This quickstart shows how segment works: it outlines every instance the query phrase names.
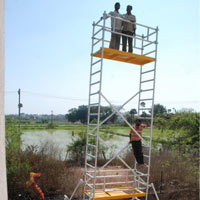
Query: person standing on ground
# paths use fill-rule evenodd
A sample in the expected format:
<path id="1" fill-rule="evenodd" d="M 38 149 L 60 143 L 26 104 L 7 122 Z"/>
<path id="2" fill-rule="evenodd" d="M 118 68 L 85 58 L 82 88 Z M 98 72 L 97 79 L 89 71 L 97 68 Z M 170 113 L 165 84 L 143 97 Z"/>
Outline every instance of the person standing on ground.
<path id="1" fill-rule="evenodd" d="M 122 25 L 122 20 L 118 18 L 122 18 L 122 16 L 119 12 L 120 7 L 120 3 L 118 2 L 116 3 L 115 4 L 115 9 L 114 11 L 109 13 L 109 15 L 114 16 L 112 17 L 111 18 L 111 30 L 115 32 L 121 33 Z M 115 49 L 119 50 L 120 44 L 120 37 L 121 37 L 120 35 L 115 33 L 111 33 L 111 39 L 109 48 Z"/>
<path id="2" fill-rule="evenodd" d="M 136 26 L 136 18 L 135 16 L 131 14 L 132 6 L 128 5 L 127 8 L 127 13 L 122 17 L 126 20 L 131 22 L 130 23 L 128 22 L 123 21 L 122 27 L 123 25 L 122 32 L 123 33 L 127 35 L 134 36 L 135 36 Z M 122 36 L 123 49 L 121 50 L 126 51 L 127 43 L 127 38 L 128 40 L 128 52 L 133 52 L 133 49 L 132 44 L 133 38 L 128 37 L 124 36 Z"/>
<path id="3" fill-rule="evenodd" d="M 134 155 L 137 162 L 137 163 L 141 165 L 144 164 L 144 161 L 142 149 L 142 144 L 141 139 L 131 128 L 130 135 L 130 142 L 132 145 Z M 149 124 L 147 120 L 147 124 L 142 124 L 140 119 L 137 119 L 135 123 L 137 124 L 133 127 L 142 138 L 142 132 L 143 128 L 148 127 L 149 127 Z"/>

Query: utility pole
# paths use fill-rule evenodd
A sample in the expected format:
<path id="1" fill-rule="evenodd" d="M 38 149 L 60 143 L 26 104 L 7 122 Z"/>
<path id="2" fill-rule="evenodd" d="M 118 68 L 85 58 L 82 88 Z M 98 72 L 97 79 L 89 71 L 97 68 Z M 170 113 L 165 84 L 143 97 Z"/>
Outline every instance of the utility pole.
<path id="1" fill-rule="evenodd" d="M 53 125 L 53 111 L 51 111 L 51 125 Z"/>
<path id="2" fill-rule="evenodd" d="M 5 39 L 4 35 L 5 31 L 4 25 L 5 23 L 4 16 L 5 6 L 5 2 L 4 0 L 0 0 L 0 199 L 2 200 L 6 200 L 8 199 L 7 188 L 6 169 L 6 165 L 5 148 L 5 109 L 4 111 L 5 104 L 4 100 L 5 88 Z"/>
<path id="3" fill-rule="evenodd" d="M 21 104 L 21 91 L 19 88 L 18 93 L 18 115 L 19 125 L 19 129 L 20 131 L 21 121 L 21 109 L 23 106 L 23 104 Z"/>

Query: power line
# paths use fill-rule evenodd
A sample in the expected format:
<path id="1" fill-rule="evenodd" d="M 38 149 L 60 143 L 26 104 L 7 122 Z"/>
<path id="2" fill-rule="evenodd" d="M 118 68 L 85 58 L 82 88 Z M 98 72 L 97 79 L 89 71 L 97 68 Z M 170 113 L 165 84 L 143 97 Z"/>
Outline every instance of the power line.
<path id="1" fill-rule="evenodd" d="M 17 94 L 17 91 L 5 91 L 6 94 L 15 93 Z"/>
<path id="2" fill-rule="evenodd" d="M 23 92 L 25 94 L 33 95 L 48 98 L 60 99 L 70 101 L 88 101 L 88 99 L 81 98 L 77 97 L 70 97 L 58 96 L 50 94 L 40 93 L 28 91 L 20 91 Z M 156 104 L 162 102 L 164 104 L 185 104 L 183 103 L 195 104 L 200 103 L 200 100 L 192 100 L 180 101 L 182 100 L 178 101 L 164 101 L 160 100 L 160 102 L 155 102 Z M 17 94 L 17 91 L 5 91 L 6 94 L 10 94 L 15 93 Z M 119 103 L 119 104 L 124 102 L 121 101 L 113 101 L 111 102 Z"/>
<path id="3" fill-rule="evenodd" d="M 77 98 L 71 97 L 67 97 L 57 96 L 50 94 L 39 93 L 27 91 L 22 91 L 23 93 L 33 95 L 44 97 L 49 98 L 53 98 L 66 100 L 81 101 L 79 100 L 83 101 L 87 101 L 87 99 Z"/>

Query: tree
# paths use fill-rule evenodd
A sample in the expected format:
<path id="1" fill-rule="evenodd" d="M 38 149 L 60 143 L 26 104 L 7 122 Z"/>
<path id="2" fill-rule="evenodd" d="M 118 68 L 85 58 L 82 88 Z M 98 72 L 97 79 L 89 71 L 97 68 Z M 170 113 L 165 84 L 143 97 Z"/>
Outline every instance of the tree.
<path id="1" fill-rule="evenodd" d="M 83 123 L 86 123 L 87 121 L 88 107 L 89 106 L 82 105 L 80 107 L 79 105 L 76 115 L 77 120 L 80 120 L 82 124 Z"/>
<path id="2" fill-rule="evenodd" d="M 167 110 L 163 105 L 159 104 L 154 104 L 154 116 L 163 115 L 161 114 L 167 113 Z"/>
<path id="3" fill-rule="evenodd" d="M 132 109 L 128 112 L 134 117 L 135 114 L 137 114 L 137 110 L 136 109 Z"/>
<path id="4" fill-rule="evenodd" d="M 145 102 L 141 102 L 140 106 L 141 105 L 143 107 L 147 106 L 146 105 Z"/>
<path id="5" fill-rule="evenodd" d="M 111 107 L 105 106 L 101 106 L 101 119 L 102 121 L 107 118 L 107 117 L 113 113 L 113 111 Z M 110 122 L 114 123 L 116 121 L 117 117 L 117 116 L 115 113 L 106 123 L 110 121 Z"/>
<path id="6" fill-rule="evenodd" d="M 199 121 L 200 115 L 199 113 L 191 112 L 177 112 L 176 114 L 172 116 L 168 124 L 168 128 L 177 132 L 179 132 L 181 133 L 176 136 L 176 141 L 178 141 L 180 145 L 181 144 L 188 145 L 197 149 L 199 148 Z"/>
<path id="7" fill-rule="evenodd" d="M 130 123 L 133 123 L 134 121 L 134 117 L 136 113 L 137 115 L 137 110 L 133 108 L 133 110 L 132 108 L 129 112 L 128 111 L 125 115 L 126 120 Z"/>
<path id="8" fill-rule="evenodd" d="M 67 120 L 71 122 L 81 121 L 81 123 L 85 123 L 87 122 L 88 106 L 84 105 L 82 105 L 78 107 L 78 108 L 79 109 L 75 108 L 70 109 L 66 115 Z M 112 108 L 107 106 L 101 106 L 100 111 L 101 112 L 100 114 L 101 120 L 103 120 L 107 118 L 107 117 L 113 113 Z M 117 116 L 115 113 L 106 123 L 110 121 L 110 122 L 114 123 L 116 121 L 117 117 Z M 91 107 L 91 113 L 98 113 L 98 108 L 97 106 L 95 107 Z M 97 121 L 97 116 L 90 116 L 90 121 Z"/>
<path id="9" fill-rule="evenodd" d="M 72 160 L 77 162 L 81 164 L 79 165 L 83 165 L 84 163 L 85 158 L 86 142 L 86 133 L 84 132 L 80 132 L 78 135 L 78 137 L 73 138 L 71 143 L 67 146 L 67 157 Z M 102 158 L 106 159 L 105 154 L 105 152 L 108 148 L 103 145 L 99 143 L 98 148 L 98 158 Z M 88 143 L 95 145 L 96 145 L 96 141 L 94 137 L 89 137 L 88 139 Z M 94 155 L 96 154 L 94 147 L 93 149 L 89 148 L 88 151 L 89 154 Z"/>
<path id="10" fill-rule="evenodd" d="M 75 108 L 70 109 L 68 112 L 70 113 L 66 114 L 66 119 L 71 122 L 76 122 L 77 120 L 77 109 Z"/>

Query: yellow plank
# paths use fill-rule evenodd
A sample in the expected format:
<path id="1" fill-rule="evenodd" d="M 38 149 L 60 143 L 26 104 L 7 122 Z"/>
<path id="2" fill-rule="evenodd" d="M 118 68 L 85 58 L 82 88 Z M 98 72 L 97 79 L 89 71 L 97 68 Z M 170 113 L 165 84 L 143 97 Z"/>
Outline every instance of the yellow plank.
<path id="1" fill-rule="evenodd" d="M 155 61 L 155 59 L 151 57 L 140 55 L 132 53 L 116 50 L 117 49 L 104 48 L 103 58 L 112 60 L 124 62 L 138 65 L 142 65 Z M 100 48 L 101 49 L 92 55 L 95 57 L 101 57 L 102 48 Z"/>
<path id="2" fill-rule="evenodd" d="M 133 189 L 133 192 L 129 192 L 129 194 L 127 191 L 123 191 L 123 189 L 126 189 L 126 188 L 113 188 L 113 191 L 101 192 L 97 190 L 95 193 L 95 198 L 93 199 L 98 200 L 104 200 L 125 199 L 136 197 L 142 197 L 146 196 L 146 193 L 143 192 L 135 188 L 130 187 L 130 188 L 128 186 L 127 189 L 132 189 Z M 86 192 L 86 193 L 90 194 L 90 190 L 88 190 L 84 192 Z M 118 191 L 114 191 L 114 190 L 118 190 Z M 120 189 L 122 191 L 119 191 Z"/>

